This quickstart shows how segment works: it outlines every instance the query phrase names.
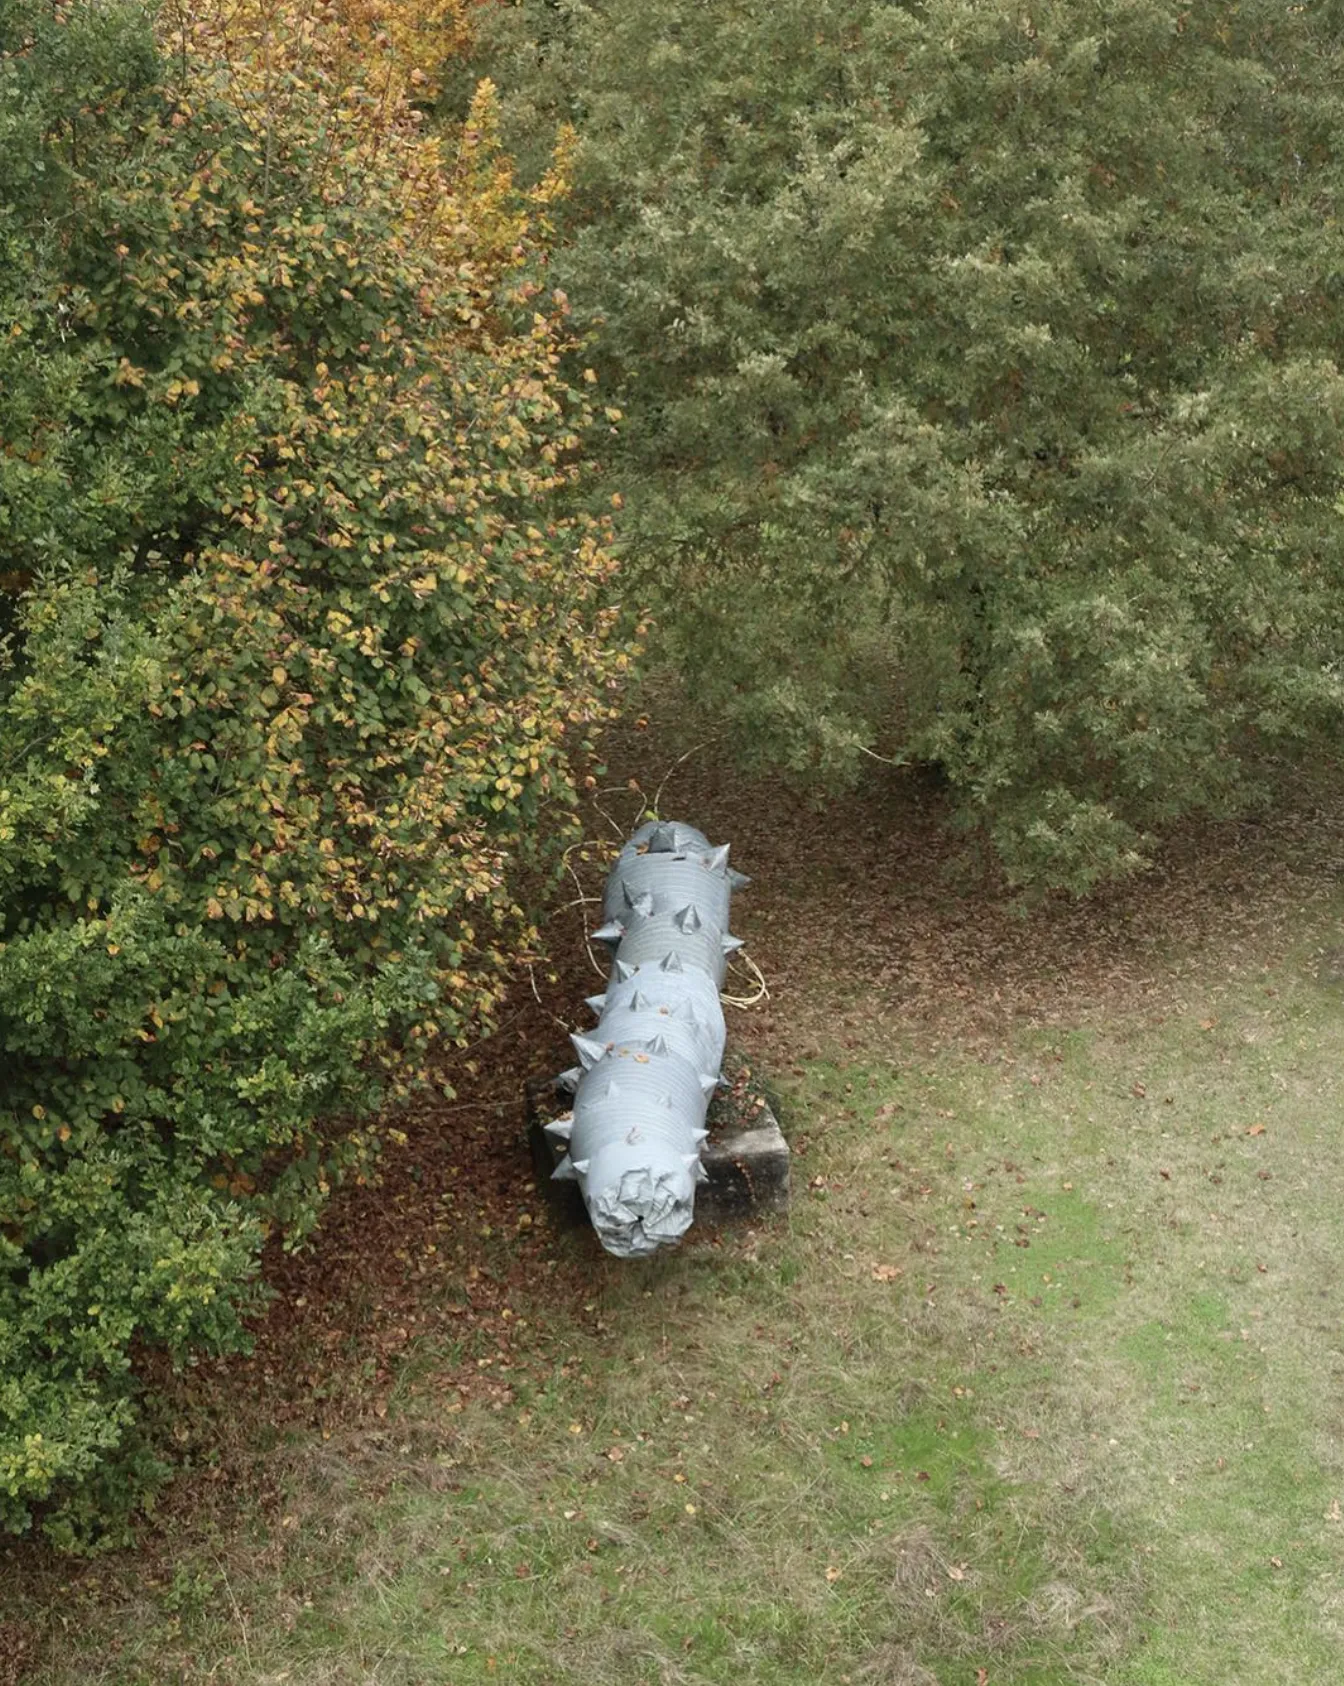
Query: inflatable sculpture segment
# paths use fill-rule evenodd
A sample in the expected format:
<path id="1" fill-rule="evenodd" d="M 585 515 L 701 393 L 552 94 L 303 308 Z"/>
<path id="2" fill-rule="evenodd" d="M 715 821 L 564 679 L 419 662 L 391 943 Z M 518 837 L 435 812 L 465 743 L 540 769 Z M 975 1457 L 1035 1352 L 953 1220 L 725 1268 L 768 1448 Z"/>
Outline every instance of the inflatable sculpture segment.
<path id="1" fill-rule="evenodd" d="M 552 1139 L 568 1144 L 555 1178 L 577 1180 L 595 1229 L 605 1249 L 620 1257 L 639 1257 L 678 1240 L 693 1220 L 696 1186 L 707 1179 L 700 1157 L 709 1097 L 719 1083 L 726 1030 L 719 996 L 728 955 L 742 943 L 728 932 L 731 893 L 748 880 L 728 866 L 728 847 L 713 848 L 701 832 L 683 823 L 651 822 L 637 830 L 623 849 L 608 879 L 604 896 L 605 924 L 594 934 L 614 951 L 607 992 L 588 999 L 599 1020 L 591 1034 L 572 1037 L 580 1063 L 559 1080 L 574 1091 L 572 1113 L 546 1127 Z"/>

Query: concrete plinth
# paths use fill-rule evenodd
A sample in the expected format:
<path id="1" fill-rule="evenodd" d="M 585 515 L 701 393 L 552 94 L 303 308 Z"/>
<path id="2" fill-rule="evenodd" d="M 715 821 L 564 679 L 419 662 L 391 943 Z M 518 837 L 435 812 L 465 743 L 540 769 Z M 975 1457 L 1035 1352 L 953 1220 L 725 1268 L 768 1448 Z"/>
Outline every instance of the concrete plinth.
<path id="1" fill-rule="evenodd" d="M 790 1153 L 770 1104 L 759 1093 L 735 1091 L 711 1102 L 707 1124 L 711 1133 L 700 1154 L 709 1180 L 697 1190 L 695 1208 L 695 1224 L 717 1225 L 788 1210 L 790 1186 Z M 551 1078 L 529 1081 L 525 1091 L 529 1143 L 539 1180 L 543 1180 L 556 1201 L 557 1209 L 579 1220 L 587 1217 L 581 1196 L 573 1181 L 556 1183 L 550 1179 L 564 1155 L 564 1148 L 545 1135 L 543 1126 L 567 1111 L 568 1099 Z"/>

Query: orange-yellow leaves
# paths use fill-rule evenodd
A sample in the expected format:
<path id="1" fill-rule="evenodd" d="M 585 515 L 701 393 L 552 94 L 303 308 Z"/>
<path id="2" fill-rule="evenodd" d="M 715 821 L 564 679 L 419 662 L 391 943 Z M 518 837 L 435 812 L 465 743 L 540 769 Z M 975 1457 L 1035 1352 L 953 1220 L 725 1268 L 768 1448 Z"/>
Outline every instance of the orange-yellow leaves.
<path id="1" fill-rule="evenodd" d="M 206 0 L 161 11 L 168 92 L 191 167 L 170 178 L 165 239 L 157 183 L 146 234 L 129 206 L 108 321 L 116 308 L 179 337 L 155 369 L 108 358 L 123 407 L 164 406 L 182 420 L 233 404 L 220 493 L 192 553 L 201 591 L 174 634 L 171 682 L 150 706 L 189 834 L 142 852 L 136 881 L 260 965 L 284 974 L 302 937 L 319 936 L 355 968 L 378 969 L 387 953 L 422 955 L 421 986 L 440 991 L 434 1021 L 415 1008 L 422 1034 L 457 1037 L 499 997 L 511 934 L 526 924 L 510 893 L 510 862 L 566 825 L 566 742 L 611 714 L 611 684 L 624 662 L 607 597 L 614 566 L 604 525 L 560 514 L 554 496 L 578 478 L 582 442 L 601 417 L 592 372 L 575 395 L 560 376 L 569 301 L 546 284 L 546 208 L 566 189 L 570 136 L 538 188 L 520 192 L 500 141 L 497 91 L 483 81 L 455 134 L 433 134 L 420 109 L 443 57 L 462 39 L 462 0 Z M 416 1065 L 392 1027 L 366 1049 L 399 1083 Z M 146 1018 L 145 1037 L 177 1032 Z"/>

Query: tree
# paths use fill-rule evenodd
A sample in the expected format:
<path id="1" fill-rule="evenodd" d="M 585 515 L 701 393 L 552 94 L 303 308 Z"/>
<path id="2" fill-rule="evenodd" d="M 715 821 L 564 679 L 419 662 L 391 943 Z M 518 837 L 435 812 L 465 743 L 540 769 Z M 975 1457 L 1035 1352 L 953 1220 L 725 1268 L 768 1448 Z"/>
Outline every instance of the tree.
<path id="1" fill-rule="evenodd" d="M 1339 515 L 1344 277 L 1338 254 L 1344 54 L 1340 7 L 1069 1 L 732 0 L 709 9 L 683 0 L 526 0 L 493 10 L 488 61 L 509 88 L 518 146 L 536 145 L 564 120 L 581 134 L 558 272 L 599 334 L 596 364 L 628 418 L 607 466 L 624 495 L 628 568 L 658 612 L 662 645 L 686 670 L 694 694 L 735 721 L 748 754 L 818 779 L 856 775 L 865 750 L 943 765 L 967 823 L 988 833 L 1012 881 L 1083 889 L 1142 865 L 1153 830 L 1188 813 L 1226 813 L 1252 798 L 1267 761 L 1309 753 L 1339 731 L 1344 573 Z"/>
<path id="2" fill-rule="evenodd" d="M 513 954 L 533 938 L 521 892 L 570 823 L 570 749 L 610 709 L 605 692 L 624 663 L 603 528 L 563 509 L 592 419 L 587 399 L 560 378 L 566 303 L 546 286 L 547 213 L 563 182 L 554 170 L 521 194 L 496 143 L 494 90 L 482 85 L 455 140 L 431 136 L 415 103 L 427 76 L 371 5 L 271 4 L 164 16 L 160 45 L 137 5 L 55 8 L 22 0 L 0 12 L 0 290 L 0 1048 L 0 1525 L 27 1527 L 37 1506 L 54 1539 L 87 1538 L 153 1483 L 157 1466 L 135 1431 L 132 1343 L 224 1349 L 244 1343 L 259 1246 L 269 1233 L 300 1241 L 338 1178 L 368 1176 L 380 1139 L 370 1115 L 425 1080 L 433 1046 L 474 1035 L 497 1003 Z"/>

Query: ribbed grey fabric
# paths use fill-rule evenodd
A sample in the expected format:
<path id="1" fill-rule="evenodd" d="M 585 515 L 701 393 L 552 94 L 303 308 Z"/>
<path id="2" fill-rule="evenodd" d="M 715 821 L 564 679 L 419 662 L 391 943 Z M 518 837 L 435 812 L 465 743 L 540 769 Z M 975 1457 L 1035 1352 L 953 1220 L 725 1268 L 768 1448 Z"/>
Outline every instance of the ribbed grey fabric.
<path id="1" fill-rule="evenodd" d="M 713 848 L 701 831 L 677 822 L 649 822 L 633 834 L 610 873 L 604 893 L 605 924 L 595 935 L 613 949 L 612 974 L 605 994 L 588 999 L 600 1020 L 590 1035 L 572 1037 L 581 1064 L 564 1075 L 574 1090 L 573 1112 L 546 1127 L 551 1138 L 568 1143 L 568 1152 L 554 1176 L 576 1179 L 603 1247 L 619 1257 L 639 1257 L 678 1240 L 693 1220 L 695 1188 L 706 1177 L 700 1158 L 708 1099 L 719 1082 L 725 1031 L 719 995 L 728 955 L 741 941 L 727 933 L 731 891 L 749 881 L 728 866 L 728 847 Z"/>

